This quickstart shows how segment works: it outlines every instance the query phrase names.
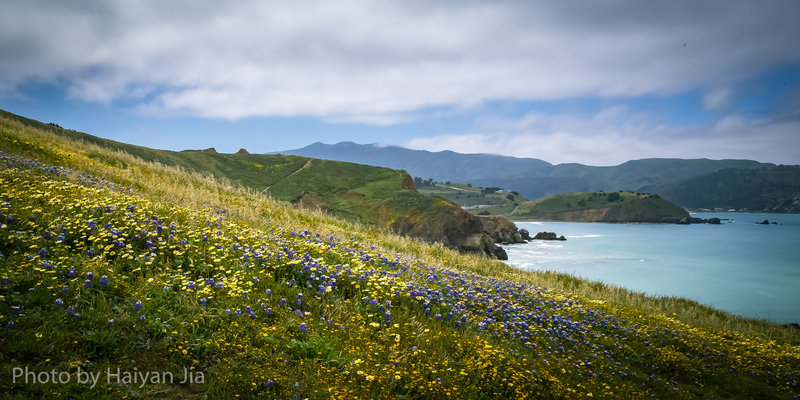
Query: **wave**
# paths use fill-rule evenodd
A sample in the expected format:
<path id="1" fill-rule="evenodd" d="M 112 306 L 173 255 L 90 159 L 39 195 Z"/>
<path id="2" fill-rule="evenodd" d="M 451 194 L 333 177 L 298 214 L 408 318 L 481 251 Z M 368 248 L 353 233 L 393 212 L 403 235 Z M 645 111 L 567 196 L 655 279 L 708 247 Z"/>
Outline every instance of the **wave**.
<path id="1" fill-rule="evenodd" d="M 565 235 L 566 238 L 589 238 L 602 237 L 605 235 L 597 234 L 586 234 L 584 235 Z"/>

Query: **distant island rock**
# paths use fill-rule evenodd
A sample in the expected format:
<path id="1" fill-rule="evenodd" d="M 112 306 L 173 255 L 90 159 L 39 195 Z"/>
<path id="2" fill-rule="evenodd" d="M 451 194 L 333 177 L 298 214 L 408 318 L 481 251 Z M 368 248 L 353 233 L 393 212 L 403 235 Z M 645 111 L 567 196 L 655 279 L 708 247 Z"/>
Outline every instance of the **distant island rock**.
<path id="1" fill-rule="evenodd" d="M 538 232 L 533 238 L 533 240 L 554 240 L 565 241 L 566 239 L 563 235 L 561 236 L 557 236 L 556 233 L 552 232 Z"/>
<path id="2" fill-rule="evenodd" d="M 771 222 L 767 219 L 763 220 L 765 221 L 760 222 L 756 222 L 756 224 L 767 225 L 773 224 L 776 225 L 779 223 L 772 221 L 774 222 Z"/>

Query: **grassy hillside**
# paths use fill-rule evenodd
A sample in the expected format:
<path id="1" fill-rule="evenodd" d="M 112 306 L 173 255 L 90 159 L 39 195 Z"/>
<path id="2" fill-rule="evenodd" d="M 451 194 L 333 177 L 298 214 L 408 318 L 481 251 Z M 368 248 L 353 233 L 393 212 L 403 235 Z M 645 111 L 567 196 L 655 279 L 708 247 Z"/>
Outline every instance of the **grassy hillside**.
<path id="1" fill-rule="evenodd" d="M 800 335 L 795 329 L 737 317 L 681 299 L 651 297 L 558 274 L 520 271 L 494 260 L 458 253 L 311 211 L 295 209 L 260 192 L 194 172 L 159 164 L 4 119 L 0 121 L 0 332 L 0 390 L 5 398 L 386 398 L 450 399 L 455 398 L 793 398 L 800 378 Z M 130 378 L 133 372 L 154 374 L 147 380 Z M 78 380 L 97 373 L 96 386 Z M 41 382 L 52 375 L 62 383 Z"/>
<path id="2" fill-rule="evenodd" d="M 403 171 L 351 163 L 275 154 L 252 154 L 242 151 L 232 154 L 221 154 L 212 149 L 175 152 L 145 148 L 113 141 L 39 122 L 1 111 L 2 116 L 8 120 L 62 137 L 129 154 L 146 161 L 159 163 L 205 174 L 220 180 L 267 194 L 275 198 L 309 209 L 319 209 L 346 219 L 387 229 L 430 242 L 440 242 L 453 249 L 495 257 L 499 248 L 483 233 L 478 220 L 452 202 L 431 198 L 416 192 L 411 178 Z M 121 169 L 130 165 L 124 161 L 107 159 Z"/>
<path id="3" fill-rule="evenodd" d="M 522 204 L 509 216 L 513 219 L 523 219 L 592 222 L 657 222 L 676 223 L 689 216 L 688 212 L 678 206 L 663 199 L 656 195 L 626 192 L 594 192 L 590 193 L 569 193 L 553 196 Z"/>

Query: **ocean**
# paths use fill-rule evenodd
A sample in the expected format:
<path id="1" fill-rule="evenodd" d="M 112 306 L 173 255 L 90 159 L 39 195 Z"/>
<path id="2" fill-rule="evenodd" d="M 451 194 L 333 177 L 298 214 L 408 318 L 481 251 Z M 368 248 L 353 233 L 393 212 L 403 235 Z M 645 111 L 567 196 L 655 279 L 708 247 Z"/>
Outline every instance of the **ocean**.
<path id="1" fill-rule="evenodd" d="M 763 319 L 779 323 L 800 323 L 800 214 L 720 213 L 696 213 L 691 215 L 702 218 L 718 217 L 723 220 L 721 225 L 696 224 L 688 225 L 630 223 L 517 222 L 517 227 L 529 230 L 532 236 L 543 230 L 566 236 L 566 241 L 533 241 L 529 243 L 504 246 L 509 256 L 508 264 L 526 270 L 552 270 L 595 281 L 599 281 L 656 296 L 672 296 L 685 298 L 745 317 Z M 779 224 L 761 225 L 756 223 L 766 219 Z"/>

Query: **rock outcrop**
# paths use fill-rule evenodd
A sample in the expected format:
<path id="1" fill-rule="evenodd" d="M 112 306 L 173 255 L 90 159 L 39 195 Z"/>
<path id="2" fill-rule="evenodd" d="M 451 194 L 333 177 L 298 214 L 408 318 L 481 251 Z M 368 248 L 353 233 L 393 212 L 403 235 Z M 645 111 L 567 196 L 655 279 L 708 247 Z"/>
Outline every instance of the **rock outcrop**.
<path id="1" fill-rule="evenodd" d="M 721 219 L 717 217 L 713 217 L 711 218 L 705 219 L 694 217 L 685 217 L 678 221 L 677 220 L 677 224 L 687 225 L 690 224 L 721 224 Z"/>
<path id="2" fill-rule="evenodd" d="M 490 236 L 495 241 L 493 242 L 503 244 L 524 243 L 531 238 L 527 230 L 519 230 L 515 224 L 507 218 L 500 216 L 479 216 L 483 232 Z"/>
<path id="3" fill-rule="evenodd" d="M 424 211 L 414 211 L 409 214 L 396 219 L 389 227 L 393 232 L 407 236 L 419 238 L 428 242 L 439 242 L 447 247 L 461 252 L 482 254 L 487 257 L 503 260 L 507 260 L 508 256 L 504 249 L 497 245 L 491 236 L 484 232 L 482 222 L 478 217 L 472 215 L 453 203 L 446 207 L 434 208 Z M 438 200 L 449 203 L 443 199 Z"/>
<path id="4" fill-rule="evenodd" d="M 533 238 L 533 240 L 554 240 L 565 241 L 566 239 L 563 235 L 561 236 L 557 236 L 556 233 L 552 232 L 538 232 Z"/>

